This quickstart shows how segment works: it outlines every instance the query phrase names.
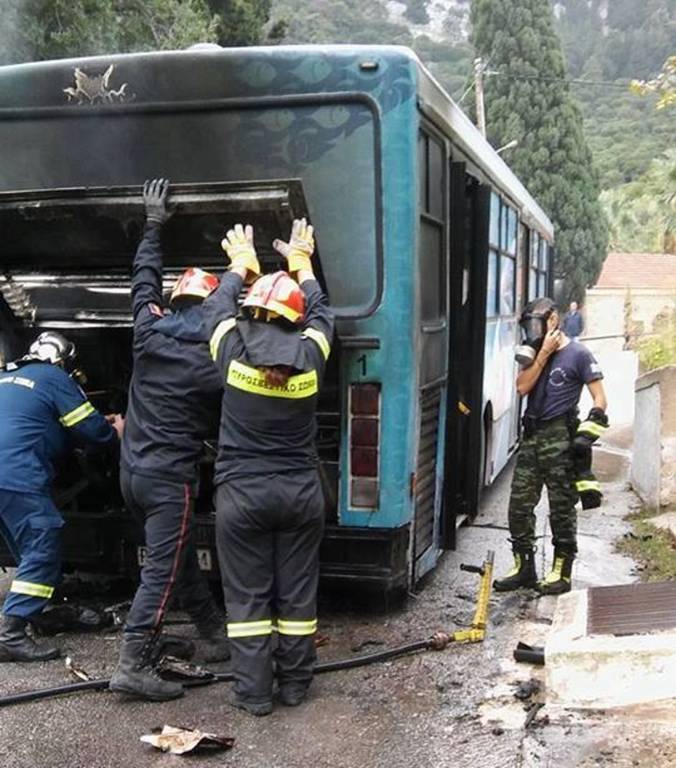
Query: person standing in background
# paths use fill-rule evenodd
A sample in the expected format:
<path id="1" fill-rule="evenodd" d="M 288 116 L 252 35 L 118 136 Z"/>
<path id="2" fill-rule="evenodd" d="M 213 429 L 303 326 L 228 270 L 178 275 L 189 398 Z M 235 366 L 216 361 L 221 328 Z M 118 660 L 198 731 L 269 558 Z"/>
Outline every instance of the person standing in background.
<path id="1" fill-rule="evenodd" d="M 562 325 L 562 331 L 567 337 L 576 342 L 578 341 L 584 329 L 584 319 L 579 311 L 577 302 L 572 301 L 569 306 L 569 311 L 565 314 Z"/>

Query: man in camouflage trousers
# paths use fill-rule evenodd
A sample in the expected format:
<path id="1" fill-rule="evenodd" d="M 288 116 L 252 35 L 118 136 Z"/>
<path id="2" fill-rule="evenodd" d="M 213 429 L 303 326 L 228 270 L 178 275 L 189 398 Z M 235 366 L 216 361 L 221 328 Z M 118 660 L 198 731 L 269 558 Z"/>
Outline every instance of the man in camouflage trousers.
<path id="1" fill-rule="evenodd" d="M 570 590 L 572 566 L 577 551 L 575 506 L 578 496 L 572 441 L 577 422 L 577 407 L 582 388 L 586 383 L 595 404 L 588 419 L 605 419 L 606 400 L 601 380 L 603 376 L 596 360 L 582 344 L 572 341 L 559 330 L 559 315 L 551 298 L 534 299 L 524 310 L 520 321 L 526 336 L 525 345 L 517 349 L 517 360 L 525 364 L 517 377 L 517 389 L 522 396 L 528 395 L 522 441 L 513 478 L 509 506 L 509 526 L 515 566 L 504 578 L 494 582 L 495 591 L 508 591 L 524 587 L 534 587 L 542 594 L 560 594 Z M 552 570 L 543 580 L 538 582 L 534 561 L 535 527 L 536 521 L 534 509 L 539 501 L 543 485 L 547 485 L 550 511 L 550 521 L 555 552 Z"/>

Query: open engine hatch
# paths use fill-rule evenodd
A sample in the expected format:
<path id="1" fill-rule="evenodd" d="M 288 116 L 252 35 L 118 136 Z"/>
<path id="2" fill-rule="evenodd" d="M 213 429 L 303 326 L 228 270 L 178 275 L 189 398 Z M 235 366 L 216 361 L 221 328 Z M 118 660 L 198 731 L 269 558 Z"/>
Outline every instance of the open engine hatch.
<path id="1" fill-rule="evenodd" d="M 141 187 L 110 188 L 80 188 L 0 193 L 0 230 L 3 234 L 3 266 L 0 275 L 0 295 L 14 319 L 24 325 L 61 328 L 130 326 L 130 275 L 133 256 L 143 233 L 144 213 Z M 309 215 L 300 179 L 278 181 L 196 184 L 171 184 L 169 202 L 176 212 L 163 231 L 165 289 L 169 289 L 180 272 L 190 265 L 221 273 L 227 261 L 219 242 L 237 221 L 254 225 L 256 247 L 264 273 L 283 268 L 283 259 L 271 248 L 274 238 L 288 238 L 293 219 Z M 318 256 L 314 257 L 319 280 L 326 290 Z"/>

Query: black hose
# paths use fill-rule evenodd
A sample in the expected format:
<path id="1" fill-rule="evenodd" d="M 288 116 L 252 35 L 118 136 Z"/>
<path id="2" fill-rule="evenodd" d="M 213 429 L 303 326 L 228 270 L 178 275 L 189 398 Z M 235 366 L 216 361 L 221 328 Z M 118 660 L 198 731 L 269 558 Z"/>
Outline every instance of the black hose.
<path id="1" fill-rule="evenodd" d="M 544 648 L 540 646 L 531 646 L 521 642 L 520 641 L 513 653 L 515 661 L 524 663 L 528 663 L 541 666 L 545 664 L 545 659 Z"/>
<path id="2" fill-rule="evenodd" d="M 368 665 L 412 653 L 431 648 L 433 643 L 427 639 L 399 646 L 379 652 L 353 658 L 324 662 L 316 665 L 315 670 L 316 674 L 345 670 Z M 104 690 L 108 688 L 110 680 L 105 679 L 73 683 L 54 687 L 21 692 L 0 697 L 0 707 L 48 698 L 65 694 L 94 690 Z M 233 672 L 215 673 L 213 682 L 232 682 L 234 678 Z"/>
<path id="3" fill-rule="evenodd" d="M 48 698 L 59 695 L 91 690 L 100 690 L 107 689 L 109 684 L 109 679 L 86 681 L 48 688 L 27 691 L 0 697 L 0 707 Z"/>

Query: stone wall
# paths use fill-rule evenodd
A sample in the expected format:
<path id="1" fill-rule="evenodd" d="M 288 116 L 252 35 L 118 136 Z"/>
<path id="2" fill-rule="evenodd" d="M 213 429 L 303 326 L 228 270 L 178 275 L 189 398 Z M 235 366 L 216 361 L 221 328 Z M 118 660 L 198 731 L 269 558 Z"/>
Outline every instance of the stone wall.
<path id="1" fill-rule="evenodd" d="M 676 365 L 669 365 L 644 374 L 636 380 L 635 426 L 632 464 L 631 469 L 631 484 L 647 506 L 656 508 L 676 505 Z"/>

